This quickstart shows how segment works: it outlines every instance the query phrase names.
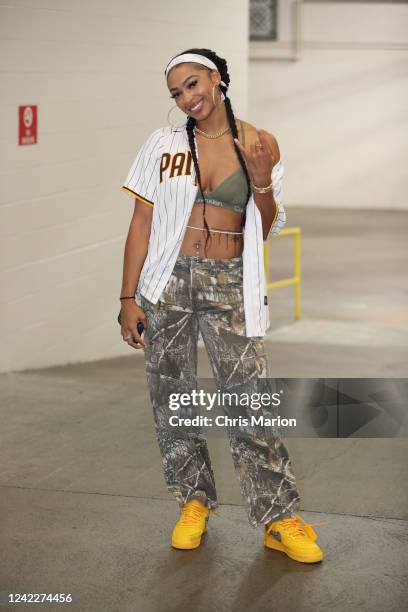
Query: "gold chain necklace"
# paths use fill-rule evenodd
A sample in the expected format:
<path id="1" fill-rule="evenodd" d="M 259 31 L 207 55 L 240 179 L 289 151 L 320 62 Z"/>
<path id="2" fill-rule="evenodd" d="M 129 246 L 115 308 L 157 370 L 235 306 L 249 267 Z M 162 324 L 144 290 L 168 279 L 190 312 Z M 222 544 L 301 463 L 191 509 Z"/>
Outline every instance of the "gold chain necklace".
<path id="1" fill-rule="evenodd" d="M 231 129 L 229 126 L 222 131 L 217 133 L 213 135 L 211 135 L 201 130 L 197 127 L 195 125 L 194 130 L 196 131 L 208 138 L 213 138 L 211 139 L 217 138 L 221 136 L 225 133 Z"/>

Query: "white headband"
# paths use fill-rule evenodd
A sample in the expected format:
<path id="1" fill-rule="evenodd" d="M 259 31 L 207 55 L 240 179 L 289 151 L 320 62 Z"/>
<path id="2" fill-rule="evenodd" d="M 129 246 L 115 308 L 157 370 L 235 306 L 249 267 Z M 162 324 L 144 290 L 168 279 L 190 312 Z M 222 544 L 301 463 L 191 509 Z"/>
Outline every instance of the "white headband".
<path id="1" fill-rule="evenodd" d="M 199 54 L 191 53 L 186 53 L 177 56 L 170 61 L 166 68 L 165 73 L 166 78 L 170 70 L 177 65 L 181 63 L 192 62 L 201 64 L 206 66 L 219 72 L 219 70 L 214 62 L 205 56 Z M 224 81 L 221 80 L 220 84 L 227 88 L 227 86 Z M 222 91 L 222 99 L 226 99 Z"/>

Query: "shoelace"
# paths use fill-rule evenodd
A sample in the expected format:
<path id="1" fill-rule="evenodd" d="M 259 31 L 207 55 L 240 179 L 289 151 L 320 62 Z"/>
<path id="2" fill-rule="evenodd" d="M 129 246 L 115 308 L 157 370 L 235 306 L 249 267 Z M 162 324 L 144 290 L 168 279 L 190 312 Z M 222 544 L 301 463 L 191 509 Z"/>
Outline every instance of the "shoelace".
<path id="1" fill-rule="evenodd" d="M 200 508 L 193 504 L 187 504 L 182 507 L 180 520 L 182 524 L 187 525 L 195 524 L 203 515 L 203 509 Z"/>
<path id="2" fill-rule="evenodd" d="M 308 523 L 302 519 L 303 518 L 297 515 L 294 517 L 290 517 L 286 519 L 282 519 L 279 521 L 282 525 L 283 528 L 295 537 L 304 537 L 307 535 L 311 537 L 317 536 L 312 527 L 313 526 L 327 524 L 327 522 Z M 270 525 L 266 527 L 267 534 L 272 530 L 272 526 L 274 521 L 272 521 Z"/>

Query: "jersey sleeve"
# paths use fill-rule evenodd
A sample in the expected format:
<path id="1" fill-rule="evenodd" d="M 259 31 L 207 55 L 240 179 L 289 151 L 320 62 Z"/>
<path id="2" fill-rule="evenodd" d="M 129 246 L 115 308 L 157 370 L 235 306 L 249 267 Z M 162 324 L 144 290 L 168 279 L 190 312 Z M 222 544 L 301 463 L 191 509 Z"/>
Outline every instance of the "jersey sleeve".
<path id="1" fill-rule="evenodd" d="M 284 172 L 284 167 L 282 162 L 280 159 L 272 169 L 272 178 L 273 196 L 277 206 L 276 214 L 271 226 L 269 234 L 278 234 L 284 226 L 286 222 L 286 213 L 282 197 L 282 179 Z"/>
<path id="2" fill-rule="evenodd" d="M 161 129 L 158 129 L 150 135 L 140 149 L 132 165 L 122 186 L 122 190 L 132 196 L 153 207 L 155 204 L 155 200 L 159 178 L 159 166 L 158 145 L 160 141 Z"/>

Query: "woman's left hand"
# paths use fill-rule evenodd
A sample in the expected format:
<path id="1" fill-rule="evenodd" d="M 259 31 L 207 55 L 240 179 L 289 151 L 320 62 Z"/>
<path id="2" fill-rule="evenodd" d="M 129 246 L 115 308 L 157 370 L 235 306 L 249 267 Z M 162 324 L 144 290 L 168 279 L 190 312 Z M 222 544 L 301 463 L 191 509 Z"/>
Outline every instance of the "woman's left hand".
<path id="1" fill-rule="evenodd" d="M 244 157 L 251 180 L 256 186 L 266 186 L 270 184 L 272 171 L 274 164 L 274 158 L 271 147 L 262 130 L 257 129 L 258 141 L 259 142 L 251 143 L 249 148 L 245 148 L 238 140 L 234 138 L 234 142 L 241 152 Z"/>

